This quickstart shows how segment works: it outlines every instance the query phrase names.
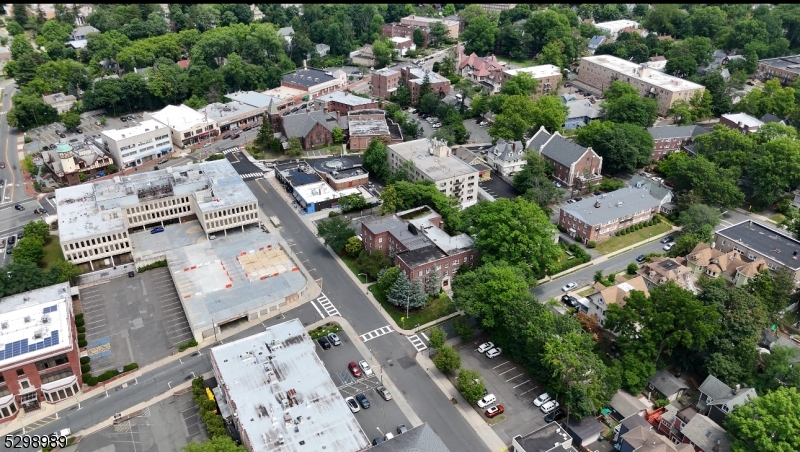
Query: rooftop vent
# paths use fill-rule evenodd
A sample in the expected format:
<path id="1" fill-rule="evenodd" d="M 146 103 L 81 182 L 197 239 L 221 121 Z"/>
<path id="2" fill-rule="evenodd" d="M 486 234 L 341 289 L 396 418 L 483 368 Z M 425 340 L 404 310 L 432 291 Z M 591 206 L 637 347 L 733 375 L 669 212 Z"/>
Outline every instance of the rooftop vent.
<path id="1" fill-rule="evenodd" d="M 25 324 L 26 323 L 30 323 L 32 319 L 31 318 L 30 316 L 26 316 L 24 319 Z"/>
<path id="2" fill-rule="evenodd" d="M 4 321 L 0 326 L 1 329 L 8 329 L 9 327 L 9 325 L 7 321 Z"/>

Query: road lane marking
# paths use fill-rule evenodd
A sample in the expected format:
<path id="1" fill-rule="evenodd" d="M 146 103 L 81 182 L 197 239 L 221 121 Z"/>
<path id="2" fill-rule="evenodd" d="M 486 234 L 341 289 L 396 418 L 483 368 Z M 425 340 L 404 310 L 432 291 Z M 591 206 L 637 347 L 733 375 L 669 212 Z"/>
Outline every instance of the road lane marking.
<path id="1" fill-rule="evenodd" d="M 329 316 L 342 316 L 323 292 L 320 297 L 316 299 L 316 300 Z"/>
<path id="2" fill-rule="evenodd" d="M 424 351 L 428 348 L 422 340 L 416 335 L 411 335 L 413 336 L 408 336 L 408 339 L 418 352 Z"/>
<path id="3" fill-rule="evenodd" d="M 360 335 L 362 342 L 365 342 L 387 334 L 391 333 L 393 330 L 391 326 L 387 325 L 387 326 L 382 327 Z"/>

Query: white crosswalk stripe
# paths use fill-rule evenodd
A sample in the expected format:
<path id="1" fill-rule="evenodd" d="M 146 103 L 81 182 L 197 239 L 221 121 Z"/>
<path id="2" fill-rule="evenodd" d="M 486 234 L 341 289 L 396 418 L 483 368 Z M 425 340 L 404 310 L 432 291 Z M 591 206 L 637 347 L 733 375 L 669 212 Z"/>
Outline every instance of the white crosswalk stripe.
<path id="1" fill-rule="evenodd" d="M 316 300 L 329 316 L 340 316 L 339 312 L 324 293 L 320 297 L 316 299 Z"/>
<path id="2" fill-rule="evenodd" d="M 364 342 L 374 339 L 383 335 L 391 333 L 394 330 L 388 325 L 377 329 L 360 335 L 361 340 Z"/>
<path id="3" fill-rule="evenodd" d="M 408 338 L 412 345 L 416 348 L 418 352 L 420 352 L 427 349 L 428 348 L 425 344 L 423 340 L 417 335 L 415 334 L 416 335 L 408 336 Z"/>
<path id="4" fill-rule="evenodd" d="M 239 150 L 238 146 L 236 146 L 222 151 L 223 155 L 230 153 L 236 152 L 240 151 Z"/>
<path id="5" fill-rule="evenodd" d="M 255 172 L 253 173 L 240 174 L 240 177 L 244 180 L 261 178 L 265 176 L 263 172 Z"/>

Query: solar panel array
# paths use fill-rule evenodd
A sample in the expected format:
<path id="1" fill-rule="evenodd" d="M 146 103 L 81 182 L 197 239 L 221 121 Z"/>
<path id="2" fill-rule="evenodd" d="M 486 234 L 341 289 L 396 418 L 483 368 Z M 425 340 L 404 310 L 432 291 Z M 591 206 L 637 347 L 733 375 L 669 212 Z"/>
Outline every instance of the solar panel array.
<path id="1" fill-rule="evenodd" d="M 44 338 L 42 341 L 30 344 L 27 338 L 6 344 L 4 349 L 0 349 L 0 361 L 10 358 L 41 350 L 48 347 L 54 346 L 59 344 L 59 334 L 58 330 L 53 330 L 50 337 Z M 55 311 L 55 306 L 51 308 Z"/>
<path id="2" fill-rule="evenodd" d="M 53 305 L 55 306 L 52 306 L 44 308 L 43 313 L 44 314 L 57 311 L 57 305 Z"/>

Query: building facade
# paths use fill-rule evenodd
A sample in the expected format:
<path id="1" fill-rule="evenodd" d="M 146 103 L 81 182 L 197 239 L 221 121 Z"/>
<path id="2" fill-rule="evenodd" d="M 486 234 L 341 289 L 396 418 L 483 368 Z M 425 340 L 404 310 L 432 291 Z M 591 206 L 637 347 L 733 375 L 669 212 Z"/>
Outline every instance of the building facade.
<path id="1" fill-rule="evenodd" d="M 99 136 L 104 148 L 113 158 L 116 165 L 120 168 L 129 168 L 138 166 L 172 152 L 173 144 L 171 137 L 170 128 L 158 121 L 152 119 L 143 121 L 136 126 L 123 129 L 111 129 L 102 131 Z"/>
<path id="2" fill-rule="evenodd" d="M 719 122 L 720 124 L 732 129 L 737 130 L 743 134 L 746 134 L 758 132 L 764 124 L 760 119 L 751 116 L 745 113 L 730 113 L 721 115 Z"/>
<path id="3" fill-rule="evenodd" d="M 61 283 L 0 299 L 0 334 L 4 345 L 0 350 L 0 423 L 13 420 L 21 410 L 27 412 L 39 410 L 41 403 L 57 403 L 80 394 L 82 383 L 79 352 L 72 302 L 72 292 L 69 283 Z"/>
<path id="4" fill-rule="evenodd" d="M 396 69 L 384 68 L 371 73 L 372 95 L 379 98 L 388 99 L 395 93 L 402 79 L 400 71 Z"/>
<path id="5" fill-rule="evenodd" d="M 486 160 L 489 166 L 505 177 L 511 177 L 525 166 L 525 146 L 519 141 L 508 142 L 500 137 L 495 146 L 486 155 Z"/>
<path id="6" fill-rule="evenodd" d="M 254 126 L 262 122 L 265 111 L 265 109 L 252 106 L 239 101 L 232 101 L 224 104 L 220 103 L 212 103 L 198 110 L 199 113 L 216 122 L 219 129 L 219 133 L 224 134 L 230 132 L 234 132 L 249 126 Z"/>
<path id="7" fill-rule="evenodd" d="M 410 162 L 413 169 L 409 175 L 412 181 L 421 180 L 429 180 L 433 182 L 439 191 L 448 196 L 457 198 L 464 209 L 478 202 L 478 191 L 479 171 L 462 160 L 452 155 L 451 150 L 444 141 L 434 139 L 420 139 L 391 145 L 387 147 L 387 156 L 391 171 L 398 171 L 406 162 Z"/>
<path id="8" fill-rule="evenodd" d="M 683 100 L 687 102 L 697 93 L 701 93 L 706 89 L 701 85 L 650 69 L 646 66 L 608 55 L 582 57 L 578 71 L 578 81 L 602 91 L 610 87 L 613 81 L 618 80 L 629 84 L 638 90 L 641 96 L 655 98 L 658 102 L 660 116 L 666 115 L 668 111 L 676 101 Z"/>
<path id="9" fill-rule="evenodd" d="M 535 151 L 553 165 L 553 177 L 566 187 L 574 187 L 581 190 L 587 188 L 591 183 L 599 182 L 602 178 L 601 174 L 603 158 L 598 155 L 591 147 L 585 148 L 563 137 L 557 132 L 551 135 L 543 127 L 526 143 L 526 149 Z"/>
<path id="10" fill-rule="evenodd" d="M 144 120 L 151 119 L 159 122 L 165 125 L 169 128 L 171 139 L 174 145 L 182 149 L 204 142 L 219 134 L 219 130 L 215 121 L 208 118 L 204 115 L 185 105 L 183 104 L 177 106 L 173 105 L 169 105 L 159 111 L 144 114 Z"/>
<path id="11" fill-rule="evenodd" d="M 674 126 L 652 127 L 648 128 L 647 130 L 653 138 L 654 148 L 653 154 L 650 160 L 657 161 L 663 160 L 667 155 L 681 150 L 685 146 L 693 144 L 694 137 L 710 132 L 697 125 L 690 125 L 688 126 Z"/>
<path id="12" fill-rule="evenodd" d="M 601 196 L 587 198 L 572 204 L 567 204 L 560 209 L 558 224 L 567 230 L 570 236 L 580 240 L 584 243 L 591 241 L 599 242 L 610 237 L 617 231 L 642 222 L 648 221 L 659 212 L 661 201 L 655 198 L 643 189 L 631 189 L 618 190 Z"/>
<path id="13" fill-rule="evenodd" d="M 448 36 L 453 39 L 458 39 L 460 32 L 460 24 L 456 21 L 445 19 L 440 19 L 424 17 L 415 15 L 411 15 L 403 18 L 400 20 L 400 24 L 416 27 L 429 29 L 433 23 L 439 22 L 443 24 L 448 31 Z"/>
<path id="14" fill-rule="evenodd" d="M 800 72 L 800 55 L 789 56 L 759 60 L 757 72 L 757 76 L 760 80 L 765 81 L 774 78 L 780 80 L 783 85 L 791 85 L 797 79 Z"/>
<path id="15" fill-rule="evenodd" d="M 430 36 L 428 32 L 428 27 L 420 27 L 408 25 L 400 23 L 390 23 L 382 25 L 381 31 L 381 35 L 392 38 L 402 38 L 413 39 L 414 30 L 418 29 L 423 33 L 424 39 L 421 47 L 426 47 L 430 41 Z"/>
<path id="16" fill-rule="evenodd" d="M 378 102 L 372 99 L 361 97 L 350 93 L 346 91 L 336 91 L 334 92 L 317 98 L 317 102 L 319 102 L 323 109 L 329 112 L 337 112 L 343 115 L 347 115 L 351 111 L 370 109 L 378 109 Z"/>
<path id="17" fill-rule="evenodd" d="M 497 73 L 494 84 L 498 92 L 510 78 L 520 73 L 527 73 L 534 79 L 538 81 L 537 90 L 530 96 L 535 99 L 547 94 L 555 93 L 563 77 L 560 68 L 554 65 L 547 65 L 540 65 L 517 69 L 505 69 Z"/>
<path id="18" fill-rule="evenodd" d="M 747 220 L 714 232 L 713 248 L 725 253 L 733 250 L 737 251 L 745 262 L 751 262 L 763 257 L 769 270 L 775 271 L 779 268 L 785 268 L 793 274 L 796 284 L 800 282 L 800 241 L 785 233 L 751 220 Z"/>
<path id="19" fill-rule="evenodd" d="M 44 150 L 41 155 L 45 164 L 58 179 L 60 183 L 74 185 L 82 183 L 81 173 L 84 178 L 104 174 L 108 166 L 113 163 L 111 156 L 101 150 L 94 141 L 87 139 L 83 141 L 78 141 L 70 144 L 66 143 L 59 143 L 55 150 Z"/>
<path id="20" fill-rule="evenodd" d="M 417 67 L 410 66 L 401 68 L 401 76 L 411 94 L 411 102 L 416 104 L 419 100 L 421 87 L 427 75 L 430 85 L 430 91 L 442 98 L 450 93 L 451 85 L 449 79 L 429 70 Z"/>
<path id="21" fill-rule="evenodd" d="M 303 67 L 291 73 L 284 75 L 281 82 L 281 86 L 298 90 L 306 93 L 308 97 L 302 100 L 315 99 L 326 94 L 346 89 L 347 83 L 347 76 L 342 70 L 338 70 L 333 73 L 313 68 Z"/>
<path id="22" fill-rule="evenodd" d="M 374 110 L 358 110 L 350 112 L 347 117 L 349 140 L 349 147 L 351 151 L 358 152 L 366 150 L 370 142 L 374 139 L 378 139 L 387 144 L 395 144 L 404 142 L 401 127 L 390 119 L 386 118 L 385 111 L 376 109 Z"/>

